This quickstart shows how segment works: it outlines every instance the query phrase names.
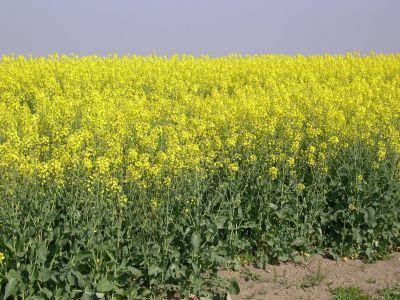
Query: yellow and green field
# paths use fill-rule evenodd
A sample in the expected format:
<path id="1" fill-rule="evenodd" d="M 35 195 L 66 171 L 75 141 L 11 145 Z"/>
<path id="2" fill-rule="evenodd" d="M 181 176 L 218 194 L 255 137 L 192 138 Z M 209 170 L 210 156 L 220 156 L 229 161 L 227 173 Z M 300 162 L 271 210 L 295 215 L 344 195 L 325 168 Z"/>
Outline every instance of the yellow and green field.
<path id="1" fill-rule="evenodd" d="M 207 295 L 234 289 L 237 285 L 215 277 L 219 267 L 234 267 L 250 260 L 258 266 L 276 261 L 297 260 L 309 253 L 324 253 L 336 258 L 346 256 L 376 259 L 400 247 L 400 55 L 367 55 L 348 54 L 337 56 L 288 56 L 272 55 L 241 57 L 237 55 L 218 58 L 184 56 L 162 57 L 80 57 L 55 55 L 46 58 L 2 57 L 0 63 L 0 294 L 70 298 L 93 297 L 145 299 L 169 293 Z"/>

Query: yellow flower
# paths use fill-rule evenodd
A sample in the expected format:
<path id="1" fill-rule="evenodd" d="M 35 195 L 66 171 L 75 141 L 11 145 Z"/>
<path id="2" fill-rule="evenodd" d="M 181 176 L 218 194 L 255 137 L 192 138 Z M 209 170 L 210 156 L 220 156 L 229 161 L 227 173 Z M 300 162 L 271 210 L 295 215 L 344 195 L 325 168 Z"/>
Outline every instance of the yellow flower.
<path id="1" fill-rule="evenodd" d="M 310 146 L 307 151 L 307 164 L 311 167 L 315 166 L 315 153 L 316 149 L 315 146 Z"/>
<path id="2" fill-rule="evenodd" d="M 269 176 L 272 181 L 273 179 L 273 181 L 277 179 L 278 173 L 278 169 L 275 167 L 270 167 L 268 171 Z"/>
<path id="3" fill-rule="evenodd" d="M 305 185 L 303 183 L 299 183 L 296 185 L 296 189 L 301 192 L 302 191 L 305 189 Z"/>
<path id="4" fill-rule="evenodd" d="M 0 252 L 0 264 L 4 261 L 5 257 L 4 253 Z"/>
<path id="5" fill-rule="evenodd" d="M 150 203 L 152 210 L 155 210 L 158 206 L 159 204 L 156 198 L 152 198 L 150 202 Z"/>
<path id="6" fill-rule="evenodd" d="M 386 147 L 383 142 L 379 141 L 378 146 L 378 150 L 377 155 L 378 161 L 383 161 L 385 159 L 386 155 Z"/>
<path id="7" fill-rule="evenodd" d="M 293 157 L 289 157 L 287 160 L 288 165 L 291 167 L 293 167 L 295 164 L 295 158 Z"/>
<path id="8" fill-rule="evenodd" d="M 109 172 L 110 164 L 110 160 L 108 158 L 104 157 L 98 157 L 96 161 L 96 166 L 99 173 L 99 174 L 104 175 Z"/>
<path id="9" fill-rule="evenodd" d="M 251 154 L 249 158 L 249 161 L 253 163 L 254 162 L 257 160 L 257 156 L 253 154 Z"/>
<path id="10" fill-rule="evenodd" d="M 330 143 L 334 145 L 338 144 L 339 142 L 339 138 L 337 136 L 333 136 L 329 138 L 329 143 Z"/>
<path id="11" fill-rule="evenodd" d="M 86 158 L 83 159 L 83 165 L 87 170 L 91 170 L 93 165 L 91 160 L 90 159 L 86 157 Z"/>
<path id="12" fill-rule="evenodd" d="M 272 163 L 276 163 L 276 155 L 272 154 L 269 156 L 269 161 Z"/>
<path id="13" fill-rule="evenodd" d="M 237 136 L 235 135 L 233 135 L 227 139 L 227 144 L 229 147 L 233 147 L 235 146 L 237 141 Z"/>
<path id="14" fill-rule="evenodd" d="M 0 195 L 11 196 L 26 185 L 33 197 L 47 198 L 56 193 L 62 195 L 66 189 L 80 193 L 81 186 L 101 201 L 115 198 L 122 207 L 132 195 L 122 196 L 126 186 L 128 190 L 158 196 L 148 201 L 154 211 L 171 193 L 172 186 L 186 184 L 190 190 L 198 180 L 217 180 L 224 171 L 258 177 L 260 168 L 265 170 L 258 181 L 262 182 L 267 177 L 271 182 L 287 175 L 297 191 L 304 190 L 303 183 L 296 184 L 305 172 L 304 165 L 319 172 L 313 179 L 332 171 L 332 176 L 338 175 L 327 167 L 351 163 L 348 148 L 357 147 L 373 153 L 372 159 L 366 156 L 364 163 L 377 170 L 392 152 L 394 158 L 400 154 L 399 105 L 398 70 L 400 66 L 400 55 L 385 55 L 360 57 L 356 55 L 336 56 L 290 57 L 269 55 L 243 58 L 232 57 L 219 59 L 184 57 L 180 58 L 142 57 L 107 58 L 54 56 L 49 59 L 1 57 L 0 69 Z M 361 174 L 355 174 L 353 179 L 357 184 L 366 183 Z M 323 82 L 326 77 L 333 79 L 327 85 Z M 400 178 L 400 162 L 396 176 Z M 347 75 L 355 79 L 348 82 Z M 356 77 L 355 70 L 362 70 Z"/>
<path id="15" fill-rule="evenodd" d="M 168 176 L 164 178 L 164 182 L 165 186 L 169 187 L 171 184 L 171 178 Z"/>
<path id="16" fill-rule="evenodd" d="M 126 195 L 122 195 L 119 199 L 120 203 L 120 205 L 124 207 L 124 205 L 125 207 L 128 201 L 128 199 Z"/>
<path id="17" fill-rule="evenodd" d="M 354 203 L 350 203 L 348 206 L 348 210 L 351 212 L 355 211 L 356 209 L 356 207 Z"/>
<path id="18" fill-rule="evenodd" d="M 214 167 L 218 168 L 222 168 L 223 167 L 223 163 L 218 161 L 214 163 Z"/>
<path id="19" fill-rule="evenodd" d="M 315 159 L 314 154 L 310 153 L 307 156 L 307 162 L 310 167 L 316 166 L 315 165 Z"/>
<path id="20" fill-rule="evenodd" d="M 239 170 L 239 167 L 237 163 L 230 163 L 228 166 L 228 168 L 231 172 L 235 172 Z"/>

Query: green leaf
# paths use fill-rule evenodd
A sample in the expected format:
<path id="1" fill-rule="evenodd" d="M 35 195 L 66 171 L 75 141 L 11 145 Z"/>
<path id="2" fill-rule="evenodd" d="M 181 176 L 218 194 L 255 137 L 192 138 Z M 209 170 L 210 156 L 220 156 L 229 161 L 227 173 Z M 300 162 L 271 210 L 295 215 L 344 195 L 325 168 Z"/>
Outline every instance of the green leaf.
<path id="1" fill-rule="evenodd" d="M 298 255 L 297 255 L 293 257 L 293 260 L 295 263 L 299 263 L 303 261 L 303 260 L 302 256 Z"/>
<path id="2" fill-rule="evenodd" d="M 240 288 L 236 280 L 230 280 L 230 286 L 228 288 L 229 293 L 234 295 L 238 295 L 240 292 Z"/>
<path id="3" fill-rule="evenodd" d="M 227 219 L 228 218 L 224 217 L 220 216 L 221 217 L 217 217 L 214 222 L 215 222 L 216 225 L 218 229 L 222 229 L 223 228 L 225 223 Z"/>
<path id="4" fill-rule="evenodd" d="M 239 219 L 242 219 L 243 217 L 243 211 L 241 207 L 239 207 L 237 211 L 238 211 L 238 215 Z"/>
<path id="5" fill-rule="evenodd" d="M 222 256 L 217 254 L 217 253 L 214 252 L 216 251 L 212 251 L 210 255 L 210 258 L 212 262 L 215 262 L 219 264 L 223 264 L 227 262 L 226 258 Z"/>
<path id="6" fill-rule="evenodd" d="M 69 284 L 74 285 L 75 283 L 75 277 L 74 277 L 72 272 L 74 271 L 69 271 L 67 274 L 67 279 Z"/>
<path id="7" fill-rule="evenodd" d="M 201 237 L 200 239 L 200 234 L 197 232 L 193 232 L 192 236 L 191 237 L 191 244 L 193 248 L 194 251 L 198 251 L 200 247 Z"/>
<path id="8" fill-rule="evenodd" d="M 73 273 L 75 276 L 77 280 L 79 286 L 83 288 L 87 285 L 86 281 L 85 280 L 85 276 L 83 275 L 78 271 L 73 271 Z"/>
<path id="9" fill-rule="evenodd" d="M 362 240 L 362 235 L 361 237 L 360 230 L 358 229 L 354 229 L 354 230 L 352 234 L 353 239 L 356 243 L 361 244 Z"/>
<path id="10" fill-rule="evenodd" d="M 257 227 L 257 223 L 254 221 L 248 221 L 244 223 L 241 227 L 242 228 L 253 228 Z"/>
<path id="11" fill-rule="evenodd" d="M 364 221 L 368 224 L 366 225 L 372 226 L 374 224 L 375 218 L 375 211 L 372 207 L 368 207 L 364 212 Z"/>
<path id="12" fill-rule="evenodd" d="M 15 296 L 17 291 L 18 284 L 20 279 L 20 273 L 14 270 L 10 270 L 6 276 L 6 277 L 8 280 L 8 281 L 5 288 L 4 299 L 6 299 L 10 296 Z"/>
<path id="13" fill-rule="evenodd" d="M 137 277 L 141 277 L 142 276 L 142 272 L 138 269 L 134 267 L 130 266 L 129 266 L 125 268 L 127 269 L 126 270 L 133 275 Z"/>
<path id="14" fill-rule="evenodd" d="M 192 265 L 191 263 L 194 274 L 198 274 L 199 272 L 199 268 L 196 263 L 192 263 Z"/>
<path id="15" fill-rule="evenodd" d="M 52 274 L 51 270 L 47 268 L 44 268 L 40 270 L 39 275 L 39 277 L 38 275 L 40 281 L 43 282 L 47 282 L 50 278 Z"/>
<path id="16" fill-rule="evenodd" d="M 300 238 L 296 238 L 291 244 L 293 246 L 300 246 L 304 244 L 304 240 Z"/>
<path id="17" fill-rule="evenodd" d="M 106 253 L 113 262 L 116 263 L 115 257 L 113 256 L 111 252 L 106 249 L 105 250 Z"/>
<path id="18" fill-rule="evenodd" d="M 84 291 L 83 296 L 82 294 L 81 300 L 91 300 L 92 298 L 92 294 L 90 292 L 86 291 Z"/>
<path id="19" fill-rule="evenodd" d="M 111 291 L 114 287 L 114 283 L 110 282 L 107 278 L 104 277 L 97 283 L 96 288 L 97 292 L 104 293 Z"/>
<path id="20" fill-rule="evenodd" d="M 78 251 L 80 252 L 76 255 L 75 259 L 78 261 L 84 260 L 84 259 L 92 256 L 92 252 L 87 250 L 81 250 L 83 251 Z"/>
<path id="21" fill-rule="evenodd" d="M 148 270 L 148 273 L 150 276 L 159 274 L 160 272 L 161 274 L 162 269 L 159 267 L 155 265 L 151 265 Z"/>
<path id="22" fill-rule="evenodd" d="M 287 254 L 283 254 L 283 255 L 278 256 L 278 260 L 282 262 L 285 262 L 289 260 L 289 258 Z"/>
<path id="23" fill-rule="evenodd" d="M 149 296 L 151 293 L 151 291 L 145 288 L 144 287 L 140 294 L 144 299 L 149 298 L 150 298 Z"/>
<path id="24" fill-rule="evenodd" d="M 268 206 L 273 210 L 277 210 L 278 208 L 278 206 L 273 203 L 269 203 Z"/>
<path id="25" fill-rule="evenodd" d="M 7 248 L 12 252 L 16 251 L 15 250 L 13 246 L 12 240 L 6 240 L 4 237 L 3 242 L 3 243 L 6 247 Z"/>
<path id="26" fill-rule="evenodd" d="M 39 262 L 40 263 L 44 263 L 46 262 L 46 258 L 48 254 L 48 252 L 47 248 L 45 244 L 41 244 L 38 249 L 37 252 L 37 258 Z"/>
<path id="27" fill-rule="evenodd" d="M 43 292 L 47 297 L 48 298 L 52 298 L 53 296 L 53 294 L 49 289 L 45 288 L 41 288 L 41 292 Z"/>

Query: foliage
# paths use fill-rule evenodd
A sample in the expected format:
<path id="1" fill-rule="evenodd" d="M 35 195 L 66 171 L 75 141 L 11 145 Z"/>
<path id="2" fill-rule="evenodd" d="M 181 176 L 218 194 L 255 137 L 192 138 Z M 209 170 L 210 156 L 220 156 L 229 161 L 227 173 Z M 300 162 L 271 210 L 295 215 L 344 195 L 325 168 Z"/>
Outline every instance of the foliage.
<path id="1" fill-rule="evenodd" d="M 382 299 L 395 300 L 400 300 L 400 283 L 398 283 L 383 289 L 379 291 L 379 295 Z"/>
<path id="2" fill-rule="evenodd" d="M 363 292 L 360 288 L 351 286 L 347 286 L 349 287 L 339 287 L 335 289 L 332 291 L 333 297 L 333 299 L 338 300 L 372 300 L 373 298 Z"/>
<path id="3" fill-rule="evenodd" d="M 232 56 L 217 58 L 183 56 L 163 57 L 71 57 L 55 55 L 45 58 L 1 57 L 0 67 L 0 285 L 2 294 L 13 295 L 74 298 L 107 297 L 135 299 L 195 294 L 201 296 L 237 292 L 237 284 L 216 277 L 218 267 L 237 267 L 247 254 L 258 267 L 274 261 L 296 260 L 307 253 L 328 253 L 335 258 L 346 256 L 376 259 L 400 246 L 400 104 L 400 55 L 368 55 L 349 54 L 342 56 Z"/>

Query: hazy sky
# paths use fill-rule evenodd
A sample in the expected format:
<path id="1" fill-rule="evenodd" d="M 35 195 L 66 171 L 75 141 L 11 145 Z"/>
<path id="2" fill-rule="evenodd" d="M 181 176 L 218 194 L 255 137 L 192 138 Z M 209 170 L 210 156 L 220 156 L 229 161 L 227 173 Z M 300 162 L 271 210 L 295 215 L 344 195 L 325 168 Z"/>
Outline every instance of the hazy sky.
<path id="1" fill-rule="evenodd" d="M 159 54 L 189 53 L 194 55 L 207 54 L 214 56 L 226 55 L 233 52 L 247 54 L 280 53 L 288 54 L 341 53 L 352 51 L 368 52 L 372 49 L 376 52 L 400 52 L 400 0 L 197 0 L 64 0 L 0 0 L 0 54 L 48 55 L 55 52 L 68 54 L 73 53 L 80 55 L 94 54 L 105 55 L 110 53 L 127 54 L 150 54 L 153 49 Z"/>

